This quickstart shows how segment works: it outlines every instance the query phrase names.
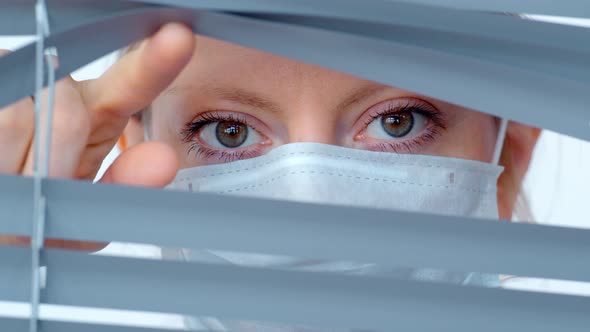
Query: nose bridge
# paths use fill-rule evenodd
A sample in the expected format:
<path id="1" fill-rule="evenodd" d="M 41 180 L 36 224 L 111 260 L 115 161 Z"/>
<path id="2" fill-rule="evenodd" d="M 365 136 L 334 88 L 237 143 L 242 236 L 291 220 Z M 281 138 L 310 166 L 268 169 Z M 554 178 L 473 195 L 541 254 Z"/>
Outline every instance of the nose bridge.
<path id="1" fill-rule="evenodd" d="M 336 128 L 338 121 L 336 114 L 331 107 L 325 98 L 322 98 L 322 89 L 307 89 L 299 95 L 298 102 L 294 103 L 289 113 L 288 124 L 288 139 L 290 143 L 299 142 L 312 142 L 337 145 L 338 141 Z"/>

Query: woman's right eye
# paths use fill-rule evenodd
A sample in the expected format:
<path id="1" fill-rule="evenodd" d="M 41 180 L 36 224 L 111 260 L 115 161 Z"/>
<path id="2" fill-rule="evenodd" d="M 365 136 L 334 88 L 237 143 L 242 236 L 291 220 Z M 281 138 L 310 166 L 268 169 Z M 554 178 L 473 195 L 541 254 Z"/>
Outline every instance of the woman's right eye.
<path id="1" fill-rule="evenodd" d="M 251 124 L 255 124 L 258 127 L 264 128 L 264 126 L 260 121 L 248 115 L 240 113 L 215 111 L 202 114 L 187 124 L 181 132 L 182 140 L 189 145 L 187 153 L 189 154 L 194 153 L 199 160 L 205 164 L 212 164 L 228 162 L 256 157 L 265 153 L 272 145 L 272 141 Z"/>
<path id="2" fill-rule="evenodd" d="M 208 123 L 202 127 L 199 134 L 199 138 L 205 143 L 211 147 L 216 148 L 227 148 L 232 149 L 245 147 L 262 142 L 262 137 L 257 131 L 244 123 L 230 120 L 228 121 L 225 120 Z"/>

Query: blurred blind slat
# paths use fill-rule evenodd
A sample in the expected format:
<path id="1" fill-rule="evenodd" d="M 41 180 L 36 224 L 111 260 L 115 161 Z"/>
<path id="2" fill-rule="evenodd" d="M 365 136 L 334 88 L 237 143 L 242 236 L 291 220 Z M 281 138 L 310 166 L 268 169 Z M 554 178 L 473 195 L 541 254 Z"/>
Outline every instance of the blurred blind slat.
<path id="1" fill-rule="evenodd" d="M 454 33 L 420 27 L 362 22 L 356 22 L 352 24 L 340 19 L 336 19 L 312 17 L 302 17 L 290 15 L 249 15 L 248 17 L 258 18 L 279 23 L 287 23 L 318 28 L 379 39 L 404 45 L 413 45 L 447 54 L 501 64 L 524 70 L 575 80 L 590 85 L 590 67 L 587 62 L 590 55 L 590 49 L 560 49 L 532 43 L 530 39 L 525 43 L 519 43 L 512 40 L 506 40 L 490 38 L 478 38 L 468 34 Z M 590 40 L 590 29 L 576 29 L 584 32 L 583 40 Z M 576 39 L 569 35 L 568 42 L 572 42 Z M 583 43 L 586 48 L 590 43 Z"/>
<path id="2" fill-rule="evenodd" d="M 226 265 L 147 260 L 102 256 L 90 256 L 80 253 L 46 250 L 48 283 L 43 295 L 47 304 L 76 305 L 201 315 L 230 319 L 264 320 L 324 327 L 342 328 L 353 327 L 386 331 L 393 330 L 432 331 L 436 330 L 469 331 L 474 329 L 481 331 L 515 330 L 515 326 L 524 331 L 577 331 L 590 325 L 590 298 L 582 297 L 521 292 L 420 282 L 318 273 L 286 271 L 238 267 Z"/>
<path id="3" fill-rule="evenodd" d="M 501 4 L 491 1 L 433 0 L 391 1 L 369 0 L 361 2 L 353 0 L 301 0 L 297 1 L 283 0 L 268 1 L 254 0 L 202 0 L 194 1 L 172 0 L 104 0 L 99 3 L 91 0 L 51 0 L 49 3 L 52 25 L 56 31 L 75 26 L 83 22 L 117 11 L 141 8 L 151 4 L 176 6 L 204 10 L 217 10 L 246 13 L 289 14 L 318 16 L 353 19 L 361 21 L 414 25 L 420 25 L 428 28 L 488 35 L 500 34 L 508 38 L 519 38 L 523 28 L 531 24 L 517 20 L 508 20 L 500 15 L 489 15 L 480 11 L 503 13 L 521 13 L 570 16 L 577 17 L 588 17 L 590 6 L 585 0 L 571 0 L 567 2 L 554 2 L 550 0 L 543 0 L 536 7 L 533 3 L 511 2 Z M 0 34 L 34 34 L 34 15 L 30 10 L 33 6 L 35 0 L 3 0 L 1 17 L 13 18 L 10 20 L 0 19 Z M 551 38 L 543 38 L 544 34 L 539 36 L 531 35 L 521 42 L 561 43 L 568 41 Z M 448 3 L 455 1 L 462 1 L 465 6 Z M 468 11 L 450 9 L 448 8 L 473 9 Z M 558 31 L 568 27 L 552 27 Z M 425 2 L 436 6 L 424 6 Z M 543 10 L 549 4 L 552 8 Z M 505 34 L 512 31 L 512 35 Z M 538 10 L 527 10 L 534 8 Z"/>
<path id="4" fill-rule="evenodd" d="M 146 9 L 129 14 L 111 17 L 70 31 L 53 35 L 46 41 L 60 50 L 61 65 L 57 77 L 62 77 L 99 56 L 121 47 L 146 35 L 156 27 L 169 20 L 179 20 L 194 24 L 195 30 L 203 34 L 356 75 L 507 118 L 585 139 L 590 139 L 590 115 L 585 110 L 590 101 L 590 96 L 587 92 L 590 86 L 583 75 L 573 74 L 582 64 L 580 57 L 566 58 L 574 61 L 558 61 L 553 65 L 549 60 L 524 67 L 504 64 L 510 57 L 484 59 L 470 58 L 458 53 L 446 53 L 440 50 L 391 41 L 378 40 L 349 33 L 343 33 L 224 14 L 165 9 Z M 0 69 L 3 73 L 0 82 L 3 92 L 0 96 L 0 104 L 12 102 L 33 92 L 34 67 L 32 63 L 35 46 L 29 46 L 0 59 Z M 87 43 L 87 36 L 93 34 L 100 43 Z M 568 100 L 568 108 L 564 110 L 562 100 Z M 580 81 L 567 79 L 576 75 Z M 289 43 L 284 43 L 286 36 L 291 39 Z M 535 110 L 535 116 L 530 116 L 530 110 Z M 534 69 L 550 70 L 546 73 Z M 358 59 L 365 60 L 359 64 Z"/>
<path id="5" fill-rule="evenodd" d="M 548 0 L 452 0 L 403 0 L 410 3 L 437 6 L 465 10 L 471 10 L 497 12 L 538 14 L 562 16 L 583 17 L 590 17 L 590 7 L 588 1 L 584 0 L 564 0 L 562 1 Z"/>
<path id="6" fill-rule="evenodd" d="M 296 15 L 303 18 L 327 18 L 351 20 L 352 27 L 357 23 L 378 23 L 396 26 L 403 26 L 424 29 L 432 33 L 443 32 L 466 35 L 475 38 L 482 38 L 490 40 L 497 40 L 569 50 L 590 50 L 590 45 L 578 42 L 588 37 L 582 28 L 523 20 L 516 17 L 499 13 L 493 14 L 474 11 L 453 10 L 440 7 L 423 6 L 413 1 L 393 1 L 369 0 L 360 2 L 355 0 L 303 0 L 295 1 L 285 0 L 272 2 L 244 0 L 206 1 L 154 0 L 146 1 L 138 0 L 133 2 L 158 3 L 177 6 L 185 8 L 212 10 L 226 10 L 236 13 L 271 14 Z M 590 10 L 590 3 L 580 4 L 579 7 L 584 7 L 586 11 Z"/>
<path id="7" fill-rule="evenodd" d="M 24 248 L 19 248 L 0 246 L 0 301 L 28 301 L 30 298 L 30 286 L 31 268 L 30 264 L 31 258 L 31 254 L 29 250 Z M 3 329 L 1 331 L 9 331 Z"/>
<path id="8" fill-rule="evenodd" d="M 590 17 L 590 7 L 587 1 L 583 0 L 564 0 L 559 2 L 552 0 L 522 0 L 518 1 L 508 0 L 387 0 L 382 3 L 402 3 L 433 6 L 439 8 L 450 8 L 454 9 L 506 13 L 525 13 L 551 15 L 581 17 Z M 186 6 L 191 6 L 188 2 L 180 0 L 130 0 L 130 2 L 177 5 L 182 3 Z M 299 1 L 295 2 L 310 8 L 319 1 Z M 285 5 L 280 2 L 275 0 L 274 2 L 284 7 Z M 268 3 L 260 2 L 268 7 L 270 7 Z M 352 1 L 339 1 L 346 4 Z M 370 10 L 373 6 L 367 6 Z M 216 1 L 223 3 L 223 1 Z M 328 3 L 330 1 L 323 1 Z"/>
<path id="9" fill-rule="evenodd" d="M 583 331 L 590 323 L 590 298 L 583 297 L 523 292 L 366 277 L 237 267 L 225 265 L 146 260 L 92 255 L 56 250 L 45 250 L 48 283 L 42 293 L 43 303 L 54 304 L 183 313 L 190 315 L 206 315 L 229 319 L 265 320 L 322 327 L 358 327 L 381 330 L 402 329 L 406 331 L 422 331 L 426 330 L 481 331 Z M 103 326 L 43 321 L 43 331 L 104 331 L 142 331 L 138 329 L 125 327 L 107 329 Z M 0 318 L 0 326 L 17 328 L 23 324 L 21 320 Z M 28 247 L 17 249 L 27 255 Z M 4 248 L 0 248 L 0 254 L 4 254 Z"/>
<path id="10" fill-rule="evenodd" d="M 494 41 L 512 42 L 524 45 L 535 45 L 563 50 L 586 52 L 590 49 L 590 45 L 579 42 L 587 39 L 587 31 L 583 28 L 564 25 L 558 25 L 521 19 L 517 16 L 507 15 L 500 13 L 493 14 L 476 11 L 451 10 L 446 8 L 417 5 L 411 1 L 395 1 L 369 0 L 361 2 L 354 0 L 300 0 L 295 2 L 288 0 L 268 2 L 264 1 L 256 2 L 249 0 L 238 1 L 234 0 L 217 1 L 211 6 L 208 1 L 158 0 L 143 1 L 139 0 L 135 2 L 161 3 L 185 8 L 213 10 L 224 9 L 234 13 L 271 14 L 293 15 L 303 18 L 326 18 L 350 20 L 349 25 L 353 27 L 360 23 L 370 23 L 390 25 L 397 27 L 409 27 L 427 30 L 431 33 L 449 33 Z M 586 10 L 590 10 L 590 3 L 585 3 Z"/>
<path id="11" fill-rule="evenodd" d="M 0 175 L 0 235 L 5 234 L 13 234 L 30 235 L 32 228 L 31 224 L 33 216 L 32 210 L 33 208 L 33 183 L 31 179 L 26 179 L 16 176 Z"/>
<path id="12" fill-rule="evenodd" d="M 2 331 L 6 331 L 23 332 L 28 331 L 29 325 L 29 321 L 28 319 L 20 318 L 0 317 L 0 327 Z"/>
<path id="13" fill-rule="evenodd" d="M 363 29 L 359 24 L 379 24 L 383 27 L 422 29 L 433 35 L 446 34 L 451 33 L 454 38 L 462 36 L 481 39 L 490 42 L 498 41 L 558 49 L 564 51 L 590 52 L 590 45 L 580 41 L 587 40 L 587 31 L 583 28 L 530 21 L 502 15 L 493 15 L 477 12 L 468 12 L 418 6 L 402 2 L 389 2 L 370 0 L 363 3 L 356 1 L 337 1 L 338 7 L 331 1 L 315 1 L 310 5 L 310 0 L 284 3 L 280 1 L 270 3 L 262 1 L 240 0 L 224 1 L 192 1 L 187 3 L 179 0 L 166 3 L 198 10 L 219 10 L 224 9 L 240 13 L 296 15 L 302 19 L 320 18 L 343 19 L 354 20 L 346 24 L 339 24 L 354 32 L 354 28 Z M 54 32 L 60 32 L 87 23 L 91 20 L 104 19 L 109 16 L 150 8 L 149 6 L 114 0 L 98 3 L 85 1 L 57 0 L 51 2 L 51 15 Z M 2 24 L 6 24 L 6 29 L 13 30 L 22 25 L 24 29 L 29 29 L 32 16 L 30 0 L 23 2 L 19 0 L 6 0 L 10 3 L 2 5 L 4 9 L 0 14 Z M 0 24 L 0 34 L 15 34 L 14 31 L 3 30 Z M 488 47 L 489 51 L 501 51 L 506 48 L 494 50 L 494 47 Z M 390 32 L 380 32 L 384 36 L 392 36 Z M 395 34 L 402 34 L 404 30 L 400 30 Z"/>
<path id="14" fill-rule="evenodd" d="M 169 329 L 146 328 L 127 326 L 104 325 L 78 322 L 69 322 L 49 320 L 42 320 L 40 326 L 42 332 L 166 332 L 185 331 L 187 330 Z M 14 318 L 0 317 L 0 327 L 2 331 L 19 332 L 24 332 L 29 331 L 29 320 L 24 318 Z M 208 332 L 203 330 L 202 330 L 199 332 Z"/>
<path id="15" fill-rule="evenodd" d="M 571 280 L 590 281 L 590 230 L 510 223 L 494 221 L 343 207 L 311 205 L 204 194 L 176 192 L 59 180 L 44 181 L 44 194 L 47 199 L 47 237 L 101 241 L 115 241 L 153 244 L 170 247 L 193 247 L 279 254 L 308 258 L 341 259 L 390 265 L 440 268 L 455 271 L 500 273 Z M 15 229 L 15 224 L 29 224 L 29 219 L 12 219 L 10 210 L 0 208 L 0 219 L 10 221 L 0 224 L 0 234 Z M 0 192 L 10 192 L 11 188 L 3 184 L 7 178 L 14 186 L 30 187 L 31 178 L 0 177 Z"/>

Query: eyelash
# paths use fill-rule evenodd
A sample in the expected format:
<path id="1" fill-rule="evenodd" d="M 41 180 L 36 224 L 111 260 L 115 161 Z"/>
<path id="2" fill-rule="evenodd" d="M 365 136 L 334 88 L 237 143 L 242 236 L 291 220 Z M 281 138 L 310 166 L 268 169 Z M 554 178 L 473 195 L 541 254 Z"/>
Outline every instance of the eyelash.
<path id="1" fill-rule="evenodd" d="M 364 132 L 371 123 L 383 116 L 396 113 L 404 112 L 417 113 L 426 117 L 431 124 L 426 128 L 427 132 L 405 141 L 393 141 L 374 144 L 371 150 L 387 152 L 404 153 L 414 153 L 416 149 L 426 143 L 434 141 L 436 137 L 441 135 L 442 131 L 446 130 L 445 117 L 442 112 L 438 111 L 428 103 L 421 101 L 412 101 L 408 100 L 405 104 L 400 104 L 391 100 L 386 109 L 378 110 L 368 114 L 369 118 L 364 121 L 361 132 Z"/>
<path id="2" fill-rule="evenodd" d="M 225 163 L 237 160 L 252 158 L 260 155 L 261 150 L 251 146 L 251 148 L 247 150 L 234 149 L 227 151 L 209 148 L 196 140 L 195 136 L 199 134 L 200 130 L 207 125 L 214 123 L 223 121 L 238 122 L 251 127 L 255 130 L 245 116 L 235 113 L 209 112 L 198 116 L 198 118 L 186 123 L 184 129 L 180 132 L 183 142 L 190 144 L 186 154 L 193 153 L 196 157 L 204 160 L 213 159 L 219 160 L 220 162 Z"/>

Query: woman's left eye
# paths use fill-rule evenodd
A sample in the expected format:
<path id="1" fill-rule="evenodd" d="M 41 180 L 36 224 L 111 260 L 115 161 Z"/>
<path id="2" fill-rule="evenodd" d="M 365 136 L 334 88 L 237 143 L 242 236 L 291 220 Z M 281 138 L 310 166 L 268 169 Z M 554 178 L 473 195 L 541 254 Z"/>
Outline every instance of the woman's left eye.
<path id="1" fill-rule="evenodd" d="M 402 110 L 381 115 L 375 118 L 370 122 L 365 131 L 365 135 L 370 138 L 387 140 L 396 139 L 404 139 L 413 137 L 419 134 L 427 127 L 429 120 L 424 114 L 410 110 Z"/>
<path id="2" fill-rule="evenodd" d="M 446 128 L 445 113 L 439 110 L 429 103 L 416 98 L 409 97 L 389 100 L 378 104 L 372 107 L 363 114 L 355 127 L 359 128 L 354 139 L 354 147 L 377 151 L 401 153 L 417 153 L 425 150 L 428 144 L 434 141 Z"/>

